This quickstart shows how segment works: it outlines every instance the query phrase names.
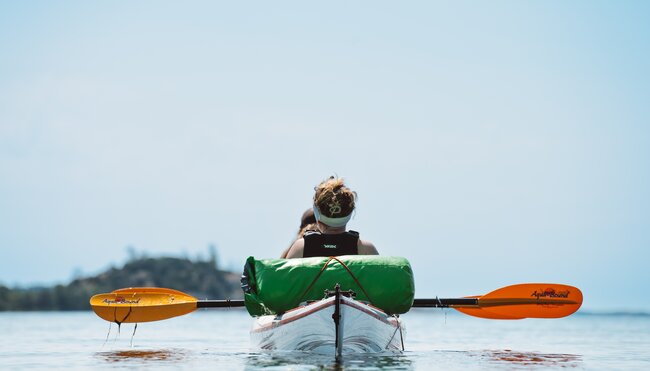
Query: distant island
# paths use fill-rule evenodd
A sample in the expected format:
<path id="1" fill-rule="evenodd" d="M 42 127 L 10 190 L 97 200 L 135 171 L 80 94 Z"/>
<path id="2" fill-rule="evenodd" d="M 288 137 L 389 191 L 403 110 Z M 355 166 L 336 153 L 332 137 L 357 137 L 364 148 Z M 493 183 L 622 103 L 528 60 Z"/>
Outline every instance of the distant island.
<path id="1" fill-rule="evenodd" d="M 165 257 L 152 258 L 148 257 L 132 258 L 120 268 L 112 268 L 95 276 L 75 279 L 67 285 L 57 285 L 50 287 L 20 288 L 10 288 L 0 284 L 0 311 L 51 311 L 90 310 L 89 297 L 99 293 L 107 293 L 119 288 L 132 287 L 163 287 L 179 290 L 201 299 L 242 299 L 243 295 L 240 285 L 240 275 L 218 269 L 214 255 L 207 260 L 191 260 L 187 258 Z"/>

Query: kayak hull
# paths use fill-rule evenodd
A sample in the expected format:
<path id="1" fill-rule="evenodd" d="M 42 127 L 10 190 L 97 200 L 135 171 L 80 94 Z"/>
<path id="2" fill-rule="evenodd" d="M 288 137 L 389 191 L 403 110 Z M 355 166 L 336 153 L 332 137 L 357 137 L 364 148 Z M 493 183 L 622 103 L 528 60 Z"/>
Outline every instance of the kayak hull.
<path id="1" fill-rule="evenodd" d="M 281 315 L 260 316 L 255 319 L 251 333 L 251 341 L 255 347 L 269 350 L 302 351 L 328 355 L 337 355 L 336 339 L 338 334 L 341 344 L 340 354 L 369 353 L 378 353 L 385 352 L 398 353 L 403 350 L 403 341 L 404 329 L 400 320 L 397 316 L 391 316 L 378 309 L 366 304 L 347 297 L 340 297 L 340 319 L 337 333 L 337 326 L 333 318 L 336 308 L 336 297 L 331 297 L 288 311 Z"/>

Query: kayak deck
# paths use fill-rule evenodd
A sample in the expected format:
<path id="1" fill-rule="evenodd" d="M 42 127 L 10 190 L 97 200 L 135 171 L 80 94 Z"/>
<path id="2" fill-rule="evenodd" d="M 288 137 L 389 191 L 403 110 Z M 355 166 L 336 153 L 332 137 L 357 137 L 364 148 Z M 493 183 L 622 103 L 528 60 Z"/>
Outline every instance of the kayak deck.
<path id="1" fill-rule="evenodd" d="M 403 350 L 403 341 L 404 329 L 400 320 L 397 316 L 389 315 L 378 309 L 366 304 L 344 296 L 333 296 L 328 298 L 302 306 L 279 315 L 271 315 L 256 317 L 251 332 L 251 338 L 253 345 L 263 349 L 272 350 L 301 351 L 332 355 L 356 353 L 372 353 L 389 352 L 398 353 Z M 334 319 L 337 308 L 337 297 L 339 301 L 338 309 L 340 315 L 337 332 L 337 325 Z M 337 334 L 342 346 L 337 350 Z"/>

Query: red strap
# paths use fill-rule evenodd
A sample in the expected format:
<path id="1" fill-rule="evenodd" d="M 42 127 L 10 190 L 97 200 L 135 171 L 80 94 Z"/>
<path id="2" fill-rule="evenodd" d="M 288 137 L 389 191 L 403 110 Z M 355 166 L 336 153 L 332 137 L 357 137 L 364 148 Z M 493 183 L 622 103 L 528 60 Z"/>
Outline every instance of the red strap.
<path id="1" fill-rule="evenodd" d="M 299 300 L 300 303 L 302 300 L 310 290 L 316 282 L 328 265 L 334 258 L 335 257 L 330 257 L 327 261 L 323 266 L 312 282 L 310 284 L 306 290 L 304 291 Z"/>
<path id="2" fill-rule="evenodd" d="M 361 284 L 351 271 L 347 265 L 336 257 L 331 257 L 331 259 L 333 259 L 339 262 L 347 271 L 353 279 L 355 282 L 363 292 L 367 298 L 370 303 L 373 304 L 373 302 L 370 297 Z"/>
<path id="3" fill-rule="evenodd" d="M 365 295 L 369 302 L 374 305 L 372 300 L 357 278 L 354 275 L 347 265 L 335 256 L 328 257 L 329 258 L 311 283 L 301 296 L 299 303 L 311 289 L 331 261 L 335 260 L 343 266 L 353 279 Z"/>

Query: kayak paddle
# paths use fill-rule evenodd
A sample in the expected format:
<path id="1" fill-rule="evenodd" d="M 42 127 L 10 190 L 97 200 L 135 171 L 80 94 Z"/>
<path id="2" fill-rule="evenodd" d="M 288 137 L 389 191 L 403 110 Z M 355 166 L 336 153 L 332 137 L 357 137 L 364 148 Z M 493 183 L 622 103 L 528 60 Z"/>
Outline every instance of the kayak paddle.
<path id="1" fill-rule="evenodd" d="M 547 283 L 528 283 L 508 286 L 496 290 L 482 296 L 474 296 L 458 299 L 415 299 L 412 307 L 449 307 L 472 316 L 490 319 L 556 318 L 565 317 L 574 313 L 580 308 L 583 298 L 581 291 L 575 287 L 567 285 Z"/>
<path id="2" fill-rule="evenodd" d="M 460 298 L 415 299 L 411 307 L 427 307 L 452 308 L 469 315 L 482 318 L 493 319 L 556 318 L 568 316 L 580 308 L 583 298 L 580 290 L 568 285 L 544 283 L 530 283 L 507 286 L 491 292 L 485 295 Z M 110 293 L 94 295 L 90 300 L 90 304 L 95 313 L 104 320 L 119 323 L 136 323 L 163 320 L 187 314 L 199 308 L 217 308 L 244 307 L 244 300 L 201 300 L 180 291 L 165 288 L 147 287 L 136 287 L 116 290 Z"/>

